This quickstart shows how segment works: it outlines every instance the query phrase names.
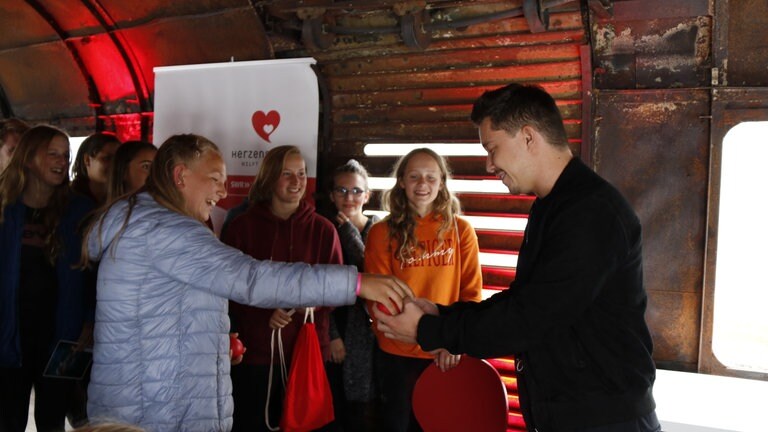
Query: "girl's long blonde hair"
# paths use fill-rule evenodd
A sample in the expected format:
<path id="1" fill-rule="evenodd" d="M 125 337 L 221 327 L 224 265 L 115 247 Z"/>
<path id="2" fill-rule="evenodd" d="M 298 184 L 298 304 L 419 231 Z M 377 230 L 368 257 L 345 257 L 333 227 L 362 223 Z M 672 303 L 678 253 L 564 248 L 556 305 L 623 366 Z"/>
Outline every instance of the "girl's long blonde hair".
<path id="1" fill-rule="evenodd" d="M 441 175 L 441 184 L 436 198 L 432 205 L 432 216 L 437 219 L 442 218 L 438 231 L 438 239 L 442 241 L 446 233 L 453 227 L 455 215 L 460 214 L 460 204 L 458 200 L 447 188 L 447 182 L 451 175 L 450 170 L 444 158 L 429 148 L 419 148 L 413 150 L 404 156 L 396 163 L 392 175 L 396 181 L 394 186 L 383 193 L 382 202 L 384 209 L 390 212 L 385 221 L 389 228 L 390 240 L 395 240 L 398 247 L 396 254 L 401 261 L 409 258 L 419 245 L 414 232 L 416 222 L 414 216 L 415 212 L 410 206 L 404 189 L 400 186 L 400 182 L 404 180 L 405 170 L 411 158 L 417 154 L 426 154 L 437 162 Z"/>
<path id="2" fill-rule="evenodd" d="M 62 130 L 50 125 L 37 125 L 26 131 L 22 136 L 7 167 L 0 174 L 0 224 L 4 222 L 6 207 L 20 200 L 29 180 L 29 173 L 27 167 L 35 158 L 39 149 L 44 146 L 48 146 L 57 135 L 69 141 L 68 135 Z M 44 240 L 44 252 L 51 263 L 55 262 L 60 248 L 60 242 L 56 233 L 60 220 L 68 204 L 70 195 L 68 172 L 63 182 L 56 187 L 47 205 L 42 211 L 42 223 L 46 230 L 46 236 Z"/>
<path id="3" fill-rule="evenodd" d="M 184 199 L 174 183 L 173 173 L 174 167 L 180 164 L 189 165 L 209 152 L 220 154 L 218 147 L 212 142 L 206 138 L 195 134 L 182 134 L 169 137 L 159 148 L 151 167 L 150 172 L 145 184 L 145 189 L 160 205 L 178 213 L 194 217 L 185 210 Z M 87 223 L 83 238 L 81 261 L 82 266 L 89 267 L 89 260 L 87 246 L 87 240 L 91 232 L 98 227 L 100 233 L 103 222 L 103 217 L 122 197 L 117 198 L 103 206 L 92 215 Z M 116 237 L 118 239 L 126 227 L 136 203 L 136 194 L 132 194 L 126 198 L 129 204 L 125 219 L 121 228 Z"/>
<path id="4" fill-rule="evenodd" d="M 80 427 L 74 430 L 76 432 L 143 432 L 146 430 L 140 427 L 128 424 L 118 423 L 102 423 L 98 424 L 91 424 Z"/>

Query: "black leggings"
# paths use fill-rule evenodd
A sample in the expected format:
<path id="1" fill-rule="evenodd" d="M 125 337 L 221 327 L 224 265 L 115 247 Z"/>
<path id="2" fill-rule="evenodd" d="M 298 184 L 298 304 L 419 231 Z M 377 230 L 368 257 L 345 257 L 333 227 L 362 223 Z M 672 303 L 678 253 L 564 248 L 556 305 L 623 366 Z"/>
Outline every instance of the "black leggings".
<path id="1" fill-rule="evenodd" d="M 388 432 L 418 432 L 422 430 L 415 418 L 412 408 L 412 395 L 415 384 L 423 371 L 431 364 L 434 360 L 393 355 L 378 349 L 378 382 L 380 386 L 383 400 L 383 410 L 384 430 Z"/>
<path id="2" fill-rule="evenodd" d="M 32 365 L 19 368 L 0 368 L 0 432 L 25 432 L 28 417 L 31 391 L 34 386 L 35 394 L 34 418 L 38 432 L 64 431 L 65 415 L 73 387 L 73 381 L 63 379 L 42 377 L 41 369 Z"/>

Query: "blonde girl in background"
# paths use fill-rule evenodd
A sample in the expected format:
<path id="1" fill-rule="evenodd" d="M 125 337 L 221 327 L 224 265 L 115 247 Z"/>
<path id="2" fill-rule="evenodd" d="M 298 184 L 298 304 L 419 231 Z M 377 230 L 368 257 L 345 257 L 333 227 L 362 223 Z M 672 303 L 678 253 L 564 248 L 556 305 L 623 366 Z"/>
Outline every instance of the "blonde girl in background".
<path id="1" fill-rule="evenodd" d="M 425 298 L 439 304 L 448 305 L 458 301 L 480 301 L 482 286 L 478 241 L 475 231 L 467 221 L 459 216 L 460 208 L 458 200 L 446 187 L 450 172 L 444 159 L 432 150 L 421 148 L 412 151 L 400 159 L 394 169 L 395 185 L 383 195 L 383 205 L 390 213 L 382 222 L 374 225 L 368 236 L 365 252 L 365 271 L 374 273 L 394 275 L 408 284 L 414 292 L 415 297 Z M 378 369 L 383 399 L 384 416 L 387 431 L 421 431 L 411 410 L 411 392 L 421 372 L 433 361 L 444 371 L 457 365 L 461 357 L 443 350 L 433 353 L 424 352 L 418 346 L 389 339 L 376 329 L 375 322 L 373 328 L 379 342 Z"/>
<path id="2" fill-rule="evenodd" d="M 86 342 L 91 339 L 93 314 L 86 306 L 84 273 L 74 267 L 79 261 L 81 240 L 77 226 L 94 205 L 89 199 L 70 190 L 68 172 L 70 156 L 69 137 L 63 130 L 47 125 L 37 125 L 23 134 L 6 169 L 0 175 L 0 330 L 0 431 L 24 432 L 27 423 L 31 390 L 35 391 L 34 414 L 36 429 L 40 431 L 64 430 L 64 420 L 74 387 L 74 380 L 44 377 L 43 372 L 56 344 L 61 340 Z"/>

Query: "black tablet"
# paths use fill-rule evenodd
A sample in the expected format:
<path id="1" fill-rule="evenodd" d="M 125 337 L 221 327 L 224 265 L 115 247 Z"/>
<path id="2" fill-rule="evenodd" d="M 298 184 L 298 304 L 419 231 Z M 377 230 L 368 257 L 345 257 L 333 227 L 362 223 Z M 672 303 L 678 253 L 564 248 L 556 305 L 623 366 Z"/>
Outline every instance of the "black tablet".
<path id="1" fill-rule="evenodd" d="M 85 375 L 92 361 L 92 351 L 90 348 L 80 351 L 76 350 L 77 344 L 76 342 L 60 340 L 53 352 L 44 371 L 43 376 L 48 377 L 68 379 L 82 379 Z"/>

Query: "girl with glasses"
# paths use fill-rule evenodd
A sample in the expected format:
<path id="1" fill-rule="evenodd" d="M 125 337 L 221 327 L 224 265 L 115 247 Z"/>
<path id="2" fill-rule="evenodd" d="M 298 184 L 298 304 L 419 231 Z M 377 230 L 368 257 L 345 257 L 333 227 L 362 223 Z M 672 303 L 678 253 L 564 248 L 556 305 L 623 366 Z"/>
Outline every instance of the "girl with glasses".
<path id="1" fill-rule="evenodd" d="M 364 302 L 361 300 L 350 306 L 335 309 L 331 318 L 331 351 L 332 361 L 342 367 L 331 369 L 333 378 L 342 383 L 335 388 L 341 387 L 346 405 L 336 404 L 337 418 L 342 418 L 346 429 L 350 431 L 362 430 L 374 431 L 381 421 L 377 419 L 378 391 L 374 378 L 374 356 L 376 343 Z M 364 260 L 365 242 L 372 225 L 380 220 L 376 215 L 366 216 L 363 212 L 363 207 L 370 198 L 367 170 L 357 161 L 353 159 L 335 169 L 333 176 L 333 186 L 330 198 L 334 204 L 337 212 L 333 220 L 340 238 L 345 264 L 355 265 L 362 272 Z"/>

